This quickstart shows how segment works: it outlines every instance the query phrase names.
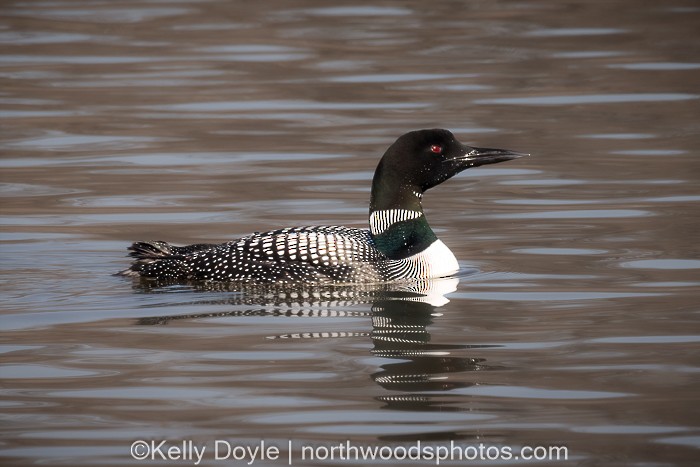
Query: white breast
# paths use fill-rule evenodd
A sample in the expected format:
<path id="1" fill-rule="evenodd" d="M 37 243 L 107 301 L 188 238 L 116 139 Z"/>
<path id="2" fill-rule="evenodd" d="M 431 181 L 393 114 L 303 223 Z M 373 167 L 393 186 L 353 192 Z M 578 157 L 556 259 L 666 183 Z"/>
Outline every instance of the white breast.
<path id="1" fill-rule="evenodd" d="M 399 260 L 390 260 L 388 267 L 388 276 L 392 279 L 428 279 L 433 278 L 446 277 L 458 272 L 459 268 L 458 262 L 453 254 L 445 244 L 438 239 L 425 250 L 419 253 L 407 258 Z"/>
<path id="2" fill-rule="evenodd" d="M 423 263 L 423 268 L 429 278 L 446 277 L 459 271 L 459 265 L 454 255 L 451 251 L 441 240 L 437 240 L 424 251 L 414 256 L 415 260 Z"/>

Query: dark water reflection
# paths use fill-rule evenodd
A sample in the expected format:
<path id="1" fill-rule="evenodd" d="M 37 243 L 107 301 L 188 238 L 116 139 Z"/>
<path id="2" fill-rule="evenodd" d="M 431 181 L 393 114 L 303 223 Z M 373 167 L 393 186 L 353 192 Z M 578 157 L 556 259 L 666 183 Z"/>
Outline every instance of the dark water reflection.
<path id="1" fill-rule="evenodd" d="M 394 285 L 374 286 L 302 287 L 291 288 L 268 286 L 242 286 L 238 284 L 203 284 L 193 289 L 212 289 L 233 291 L 236 295 L 220 300 L 196 301 L 194 305 L 232 305 L 236 310 L 208 313 L 146 317 L 137 319 L 138 325 L 165 325 L 177 320 L 192 320 L 208 318 L 265 317 L 311 318 L 326 317 L 365 317 L 372 321 L 372 330 L 360 332 L 329 331 L 325 332 L 313 332 L 313 324 L 309 323 L 309 331 L 267 336 L 271 339 L 336 339 L 343 338 L 370 339 L 373 344 L 372 355 L 401 362 L 381 365 L 381 371 L 371 375 L 372 379 L 383 388 L 396 391 L 444 391 L 466 386 L 470 383 L 452 381 L 450 375 L 471 371 L 484 371 L 489 369 L 483 358 L 451 357 L 454 350 L 498 347 L 493 345 L 433 344 L 428 328 L 440 314 L 438 309 L 450 301 L 444 296 L 456 290 L 459 279 L 453 278 Z M 344 308 L 363 305 L 363 311 L 344 310 Z M 139 288 L 152 289 L 147 283 L 136 283 Z M 417 399 L 422 407 L 430 396 Z"/>
<path id="2" fill-rule="evenodd" d="M 361 445 L 425 443 L 503 446 L 566 445 L 573 462 L 583 465 L 695 465 L 700 444 L 698 302 L 700 255 L 697 245 L 700 126 L 700 9 L 694 1 L 650 2 L 529 1 L 360 3 L 191 1 L 4 1 L 0 7 L 0 289 L 1 456 L 3 465 L 129 465 L 129 445 L 136 439 L 194 440 L 204 445 L 222 439 L 251 444 L 265 440 L 286 449 L 288 440 L 327 446 L 348 440 Z M 177 243 L 220 242 L 253 232 L 294 225 L 335 224 L 365 227 L 370 179 L 381 152 L 404 131 L 425 127 L 447 127 L 466 143 L 531 152 L 532 158 L 469 171 L 428 193 L 423 205 L 434 229 L 462 262 L 458 281 L 442 282 L 425 298 L 418 289 L 255 290 L 238 288 L 145 287 L 111 275 L 129 264 L 124 249 L 132 240 L 160 238 Z M 223 465 L 209 457 L 201 465 Z"/>

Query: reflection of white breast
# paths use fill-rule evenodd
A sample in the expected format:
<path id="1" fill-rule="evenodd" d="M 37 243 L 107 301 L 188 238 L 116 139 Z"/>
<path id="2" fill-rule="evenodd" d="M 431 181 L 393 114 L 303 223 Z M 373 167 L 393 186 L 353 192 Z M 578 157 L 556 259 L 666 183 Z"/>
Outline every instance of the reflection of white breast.
<path id="1" fill-rule="evenodd" d="M 437 240 L 425 250 L 413 256 L 401 261 L 406 263 L 406 269 L 415 272 L 410 277 L 422 279 L 429 278 L 436 278 L 449 276 L 459 271 L 459 266 L 455 257 L 448 247 L 440 240 Z"/>
<path id="2" fill-rule="evenodd" d="M 415 297 L 403 297 L 399 300 L 417 301 L 427 303 L 435 307 L 443 306 L 450 301 L 445 295 L 456 291 L 459 281 L 458 277 L 448 277 L 444 278 L 438 278 L 418 280 L 403 285 L 400 289 L 420 294 Z"/>

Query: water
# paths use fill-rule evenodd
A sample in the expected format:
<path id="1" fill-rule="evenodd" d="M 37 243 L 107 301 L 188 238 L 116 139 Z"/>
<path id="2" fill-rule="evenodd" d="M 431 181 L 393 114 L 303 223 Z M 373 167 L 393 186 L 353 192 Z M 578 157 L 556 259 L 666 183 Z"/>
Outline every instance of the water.
<path id="1" fill-rule="evenodd" d="M 569 461 L 581 465 L 694 465 L 700 448 L 698 291 L 700 286 L 698 238 L 700 111 L 700 11 L 695 2 L 416 2 L 380 5 L 276 2 L 176 1 L 111 2 L 58 0 L 5 2 L 0 9 L 2 256 L 2 434 L 0 450 L 3 465 L 123 465 L 137 463 L 128 452 L 136 439 L 207 447 L 201 465 L 244 465 L 232 457 L 236 446 L 274 446 L 281 458 L 258 459 L 254 465 L 286 465 L 290 449 L 295 466 L 314 463 L 301 457 L 304 445 L 327 449 L 348 442 L 360 447 L 466 447 L 506 448 L 566 446 Z M 449 127 L 466 143 L 531 152 L 533 157 L 468 171 L 427 194 L 424 207 L 434 229 L 462 262 L 457 279 L 432 282 L 430 296 L 414 302 L 415 294 L 366 290 L 145 289 L 111 274 L 128 266 L 124 248 L 135 239 L 159 239 L 183 243 L 226 241 L 254 231 L 304 224 L 366 225 L 369 181 L 381 152 L 403 131 L 428 127 Z M 216 440 L 232 448 L 227 461 L 213 458 Z M 315 465 L 359 464 L 328 457 Z M 184 454 L 171 463 L 193 464 Z"/>

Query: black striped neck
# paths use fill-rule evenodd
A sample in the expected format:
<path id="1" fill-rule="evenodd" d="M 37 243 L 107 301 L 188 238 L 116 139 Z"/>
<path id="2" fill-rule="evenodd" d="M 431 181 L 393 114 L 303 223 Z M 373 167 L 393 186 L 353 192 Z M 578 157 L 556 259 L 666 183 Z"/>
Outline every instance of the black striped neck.
<path id="1" fill-rule="evenodd" d="M 390 259 L 402 259 L 412 256 L 425 250 L 438 239 L 430 227 L 422 211 L 397 209 L 373 211 L 370 215 L 370 233 L 377 249 Z"/>
<path id="2" fill-rule="evenodd" d="M 438 239 L 428 224 L 422 208 L 422 192 L 416 188 L 407 187 L 399 192 L 392 192 L 394 203 L 388 204 L 377 198 L 375 190 L 373 190 L 370 206 L 369 224 L 371 236 L 378 250 L 389 258 L 394 259 L 403 259 L 423 251 Z"/>
<path id="3" fill-rule="evenodd" d="M 424 215 L 422 205 L 423 187 L 410 181 L 413 170 L 409 167 L 394 167 L 387 162 L 387 154 L 391 154 L 391 147 L 379 163 L 374 175 L 370 200 L 369 213 L 370 234 L 378 250 L 390 259 L 401 259 L 409 257 L 424 250 L 437 240 Z"/>

